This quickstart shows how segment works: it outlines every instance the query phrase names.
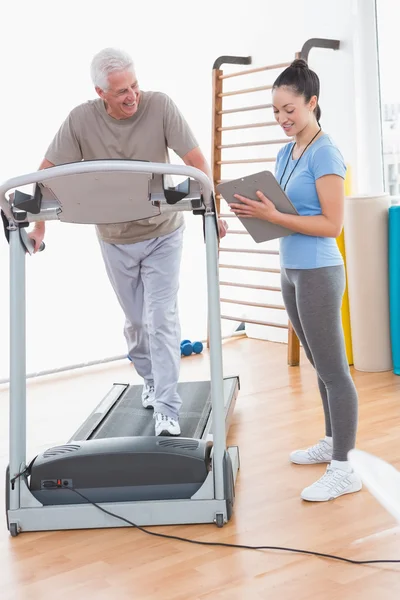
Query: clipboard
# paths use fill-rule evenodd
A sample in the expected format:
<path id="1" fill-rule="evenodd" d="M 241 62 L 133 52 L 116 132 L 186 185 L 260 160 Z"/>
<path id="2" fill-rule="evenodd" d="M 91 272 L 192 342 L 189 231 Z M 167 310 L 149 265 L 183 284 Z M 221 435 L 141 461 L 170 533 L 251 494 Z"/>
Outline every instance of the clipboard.
<path id="1" fill-rule="evenodd" d="M 288 214 L 297 215 L 299 214 L 279 184 L 271 171 L 266 170 L 254 174 L 219 184 L 215 187 L 228 204 L 240 204 L 239 200 L 234 198 L 234 194 L 239 194 L 253 200 L 260 201 L 255 192 L 259 190 L 274 203 L 278 211 Z M 255 218 L 242 218 L 238 217 L 255 242 L 260 243 L 288 236 L 295 232 L 285 227 Z"/>

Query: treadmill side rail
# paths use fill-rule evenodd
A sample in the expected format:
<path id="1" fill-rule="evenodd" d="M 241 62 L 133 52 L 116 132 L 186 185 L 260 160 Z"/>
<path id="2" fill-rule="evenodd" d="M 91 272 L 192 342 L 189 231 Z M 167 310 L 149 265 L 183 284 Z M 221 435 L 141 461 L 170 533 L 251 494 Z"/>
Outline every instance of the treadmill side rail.
<path id="1" fill-rule="evenodd" d="M 73 435 L 68 442 L 69 443 L 80 440 L 89 439 L 94 433 L 100 425 L 103 420 L 109 415 L 111 411 L 118 402 L 125 391 L 129 388 L 129 384 L 116 384 L 114 383 L 112 387 L 98 405 L 92 412 L 86 420 Z"/>
<path id="2" fill-rule="evenodd" d="M 162 500 L 158 501 L 101 503 L 99 506 L 131 522 L 135 525 L 146 526 L 160 525 L 203 524 L 216 522 L 216 514 L 223 513 L 225 523 L 229 520 L 226 500 L 211 500 Z M 8 511 L 9 526 L 16 524 L 18 532 L 35 531 L 48 531 L 77 529 L 125 527 L 129 526 L 126 522 L 107 514 L 90 504 L 43 506 L 36 508 L 21 508 Z"/>

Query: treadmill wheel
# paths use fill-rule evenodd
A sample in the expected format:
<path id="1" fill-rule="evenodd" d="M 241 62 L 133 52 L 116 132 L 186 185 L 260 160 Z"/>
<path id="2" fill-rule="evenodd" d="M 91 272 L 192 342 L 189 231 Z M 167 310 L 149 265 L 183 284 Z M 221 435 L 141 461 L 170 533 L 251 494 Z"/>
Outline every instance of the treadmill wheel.
<path id="1" fill-rule="evenodd" d="M 9 498 L 9 493 L 10 477 L 9 466 L 7 466 L 6 473 L 6 497 L 5 501 L 6 515 L 7 528 L 9 531 L 12 537 L 16 537 L 17 536 L 19 532 L 17 523 L 9 523 L 8 515 L 9 505 L 10 505 Z"/>
<path id="2" fill-rule="evenodd" d="M 215 520 L 217 527 L 222 528 L 224 524 L 224 517 L 223 513 L 217 513 L 216 516 Z"/>

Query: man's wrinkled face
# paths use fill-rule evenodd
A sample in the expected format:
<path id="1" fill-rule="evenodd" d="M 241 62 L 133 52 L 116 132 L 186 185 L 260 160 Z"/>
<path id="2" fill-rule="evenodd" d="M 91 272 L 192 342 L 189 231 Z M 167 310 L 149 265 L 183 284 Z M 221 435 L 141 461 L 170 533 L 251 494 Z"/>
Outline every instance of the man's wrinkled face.
<path id="1" fill-rule="evenodd" d="M 104 100 L 108 114 L 116 119 L 125 119 L 133 116 L 136 112 L 138 108 L 140 100 L 140 94 L 139 85 L 135 73 L 131 71 L 117 71 L 109 74 L 108 79 L 108 89 L 105 91 L 100 88 L 96 87 L 97 94 Z"/>

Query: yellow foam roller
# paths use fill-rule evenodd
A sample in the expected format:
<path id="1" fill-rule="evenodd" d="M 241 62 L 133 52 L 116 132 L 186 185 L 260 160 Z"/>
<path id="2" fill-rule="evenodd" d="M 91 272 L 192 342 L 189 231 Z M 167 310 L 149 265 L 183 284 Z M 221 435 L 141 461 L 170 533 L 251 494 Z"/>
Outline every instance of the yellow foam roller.
<path id="1" fill-rule="evenodd" d="M 341 313 L 342 317 L 342 324 L 344 332 L 347 359 L 349 365 L 353 365 L 353 353 L 350 320 L 350 315 L 347 282 L 347 276 L 346 279 L 346 288 L 343 296 Z M 343 229 L 340 235 L 336 240 L 344 262 L 346 268 L 346 258 L 344 234 L 344 230 Z M 349 166 L 347 166 L 347 172 L 345 182 L 345 196 L 351 196 L 351 171 Z"/>

